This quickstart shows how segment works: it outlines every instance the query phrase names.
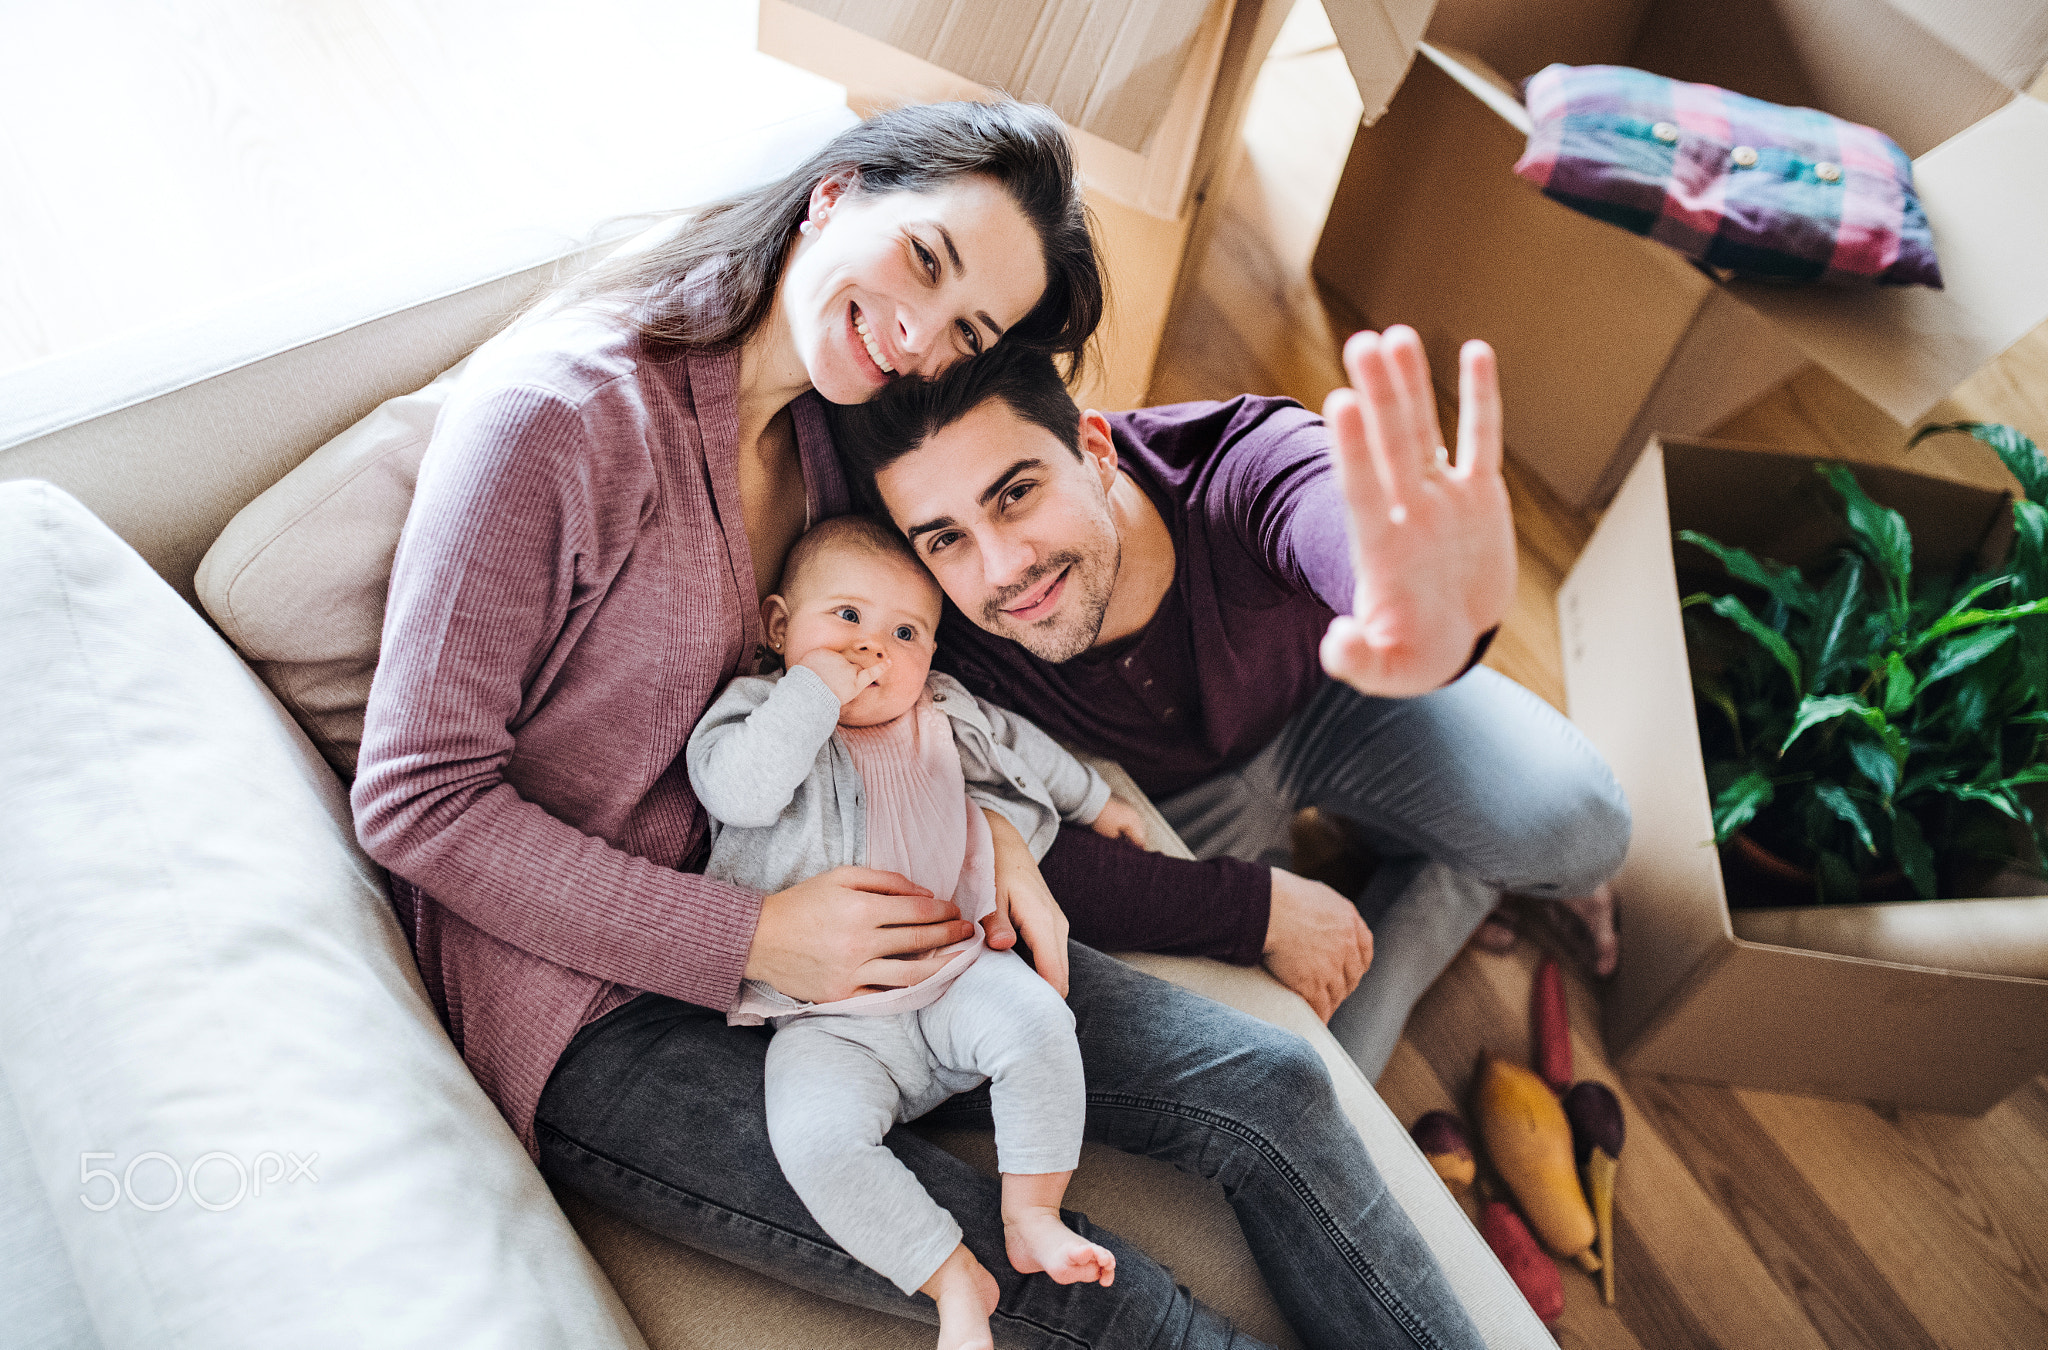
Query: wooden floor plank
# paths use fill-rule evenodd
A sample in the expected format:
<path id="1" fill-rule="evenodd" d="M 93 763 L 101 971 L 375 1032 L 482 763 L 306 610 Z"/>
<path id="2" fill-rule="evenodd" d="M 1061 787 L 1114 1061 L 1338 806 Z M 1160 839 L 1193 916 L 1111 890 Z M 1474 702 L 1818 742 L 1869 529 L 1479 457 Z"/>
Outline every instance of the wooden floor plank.
<path id="1" fill-rule="evenodd" d="M 1946 1347 L 2037 1348 L 2048 1343 L 2048 1198 L 2039 1177 L 2010 1156 L 1995 1122 L 1742 1090 L 1736 1096 L 1834 1213 L 1859 1236 L 1858 1245 L 1919 1314 L 1937 1341 Z"/>
<path id="2" fill-rule="evenodd" d="M 1617 1316 L 1645 1346 L 1688 1345 L 1824 1350 L 1828 1348 L 1799 1303 L 1785 1293 L 1740 1228 L 1666 1140 L 1604 1058 L 1588 997 L 1582 989 L 1572 1001 L 1576 1077 L 1603 1081 L 1616 1091 L 1627 1117 L 1628 1135 L 1617 1179 Z M 1478 1048 L 1525 1065 L 1530 1062 L 1527 1008 L 1538 951 L 1526 942 L 1505 956 L 1467 949 L 1425 996 L 1409 1022 L 1407 1037 L 1461 1101 L 1466 1101 Z M 1563 1270 L 1567 1287 L 1592 1282 L 1574 1267 Z"/>
<path id="3" fill-rule="evenodd" d="M 1700 1184 L 1739 1228 L 1781 1289 L 1798 1303 L 1831 1350 L 1939 1350 L 1939 1344 L 1859 1242 L 1842 1242 L 1844 1225 L 1731 1088 L 1644 1077 L 1630 1086 L 1640 1117 L 1668 1142 Z"/>

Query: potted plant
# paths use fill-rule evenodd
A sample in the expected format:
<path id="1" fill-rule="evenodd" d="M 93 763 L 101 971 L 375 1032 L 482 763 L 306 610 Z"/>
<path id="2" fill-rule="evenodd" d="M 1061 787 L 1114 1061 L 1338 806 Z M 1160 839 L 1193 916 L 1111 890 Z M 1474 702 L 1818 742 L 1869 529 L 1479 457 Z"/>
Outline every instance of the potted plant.
<path id="1" fill-rule="evenodd" d="M 1685 598 L 1686 633 L 1716 831 L 1733 906 L 1933 899 L 2013 862 L 2038 869 L 2048 850 L 2048 834 L 2029 799 L 2029 785 L 2048 782 L 2048 459 L 2012 427 L 1957 422 L 1923 429 L 1912 442 L 1946 431 L 1965 431 L 1994 450 L 2018 480 L 2024 496 L 2013 502 L 2013 541 L 1997 568 L 1916 575 L 1910 532 L 1900 514 L 1871 500 L 1843 464 L 1816 464 L 1841 501 L 1850 538 L 1821 575 L 1762 558 L 1686 529 L 1676 537 L 1712 555 L 1742 591 Z"/>

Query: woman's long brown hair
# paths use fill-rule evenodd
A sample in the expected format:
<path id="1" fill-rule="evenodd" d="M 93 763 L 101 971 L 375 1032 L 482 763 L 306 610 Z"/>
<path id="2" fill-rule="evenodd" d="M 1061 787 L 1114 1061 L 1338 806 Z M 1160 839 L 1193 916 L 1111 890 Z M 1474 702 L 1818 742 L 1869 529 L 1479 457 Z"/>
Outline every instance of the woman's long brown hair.
<path id="1" fill-rule="evenodd" d="M 831 174 L 852 170 L 852 192 L 934 191 L 965 174 L 983 174 L 1004 186 L 1041 239 L 1048 284 L 1037 306 L 1004 337 L 1068 359 L 1070 378 L 1078 378 L 1085 346 L 1103 315 L 1105 297 L 1071 149 L 1058 117 L 1043 107 L 1007 101 L 919 104 L 881 113 L 849 129 L 783 178 L 696 210 L 672 238 L 644 251 L 609 260 L 568 283 L 565 299 L 623 301 L 645 339 L 657 347 L 722 347 L 745 340 L 769 313 L 790 243 L 808 212 L 814 185 Z"/>

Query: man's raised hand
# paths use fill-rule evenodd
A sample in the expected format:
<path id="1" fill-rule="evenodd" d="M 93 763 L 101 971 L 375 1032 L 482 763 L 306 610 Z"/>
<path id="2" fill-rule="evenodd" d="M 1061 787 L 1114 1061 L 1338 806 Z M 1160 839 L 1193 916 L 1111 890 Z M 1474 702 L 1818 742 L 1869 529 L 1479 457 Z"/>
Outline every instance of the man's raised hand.
<path id="1" fill-rule="evenodd" d="M 1346 506 L 1355 579 L 1353 611 L 1332 621 L 1321 645 L 1322 664 L 1329 674 L 1368 695 L 1402 697 L 1430 692 L 1459 674 L 1480 635 L 1500 622 L 1514 593 L 1516 558 L 1513 524 L 1502 472 L 1501 406 L 1494 353 L 1483 341 L 1466 342 L 1460 354 L 1459 450 L 1453 461 L 1444 449 L 1425 354 L 1414 330 L 1398 325 L 1381 334 L 1360 331 L 1347 342 L 1343 358 L 1353 383 L 1328 395 L 1323 414 L 1332 434 L 1332 458 Z"/>

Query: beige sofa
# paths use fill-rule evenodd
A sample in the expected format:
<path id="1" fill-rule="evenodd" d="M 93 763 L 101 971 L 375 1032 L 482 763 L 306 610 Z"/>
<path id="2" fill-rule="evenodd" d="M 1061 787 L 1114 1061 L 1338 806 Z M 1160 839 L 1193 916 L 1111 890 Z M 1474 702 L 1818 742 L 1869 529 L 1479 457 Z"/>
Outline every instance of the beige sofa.
<path id="1" fill-rule="evenodd" d="M 0 1321 L 12 1346 L 401 1344 L 908 1347 L 930 1344 L 927 1327 L 828 1303 L 657 1238 L 548 1190 L 440 1032 L 383 895 L 382 879 L 354 846 L 341 779 L 193 604 L 200 559 L 241 509 L 340 432 L 459 361 L 576 253 L 557 240 L 505 237 L 380 267 L 0 377 L 0 1267 Z M 1370 1152 L 1493 1347 L 1547 1346 L 1551 1341 L 1390 1113 L 1301 1001 L 1262 973 L 1199 960 L 1132 956 L 1133 963 L 1305 1035 L 1319 1049 Z M 1155 1163 L 1090 1147 L 1068 1203 L 1138 1241 L 1256 1337 L 1292 1345 L 1218 1188 Z M 386 547 L 372 519 L 329 537 L 339 568 Z M 332 617 L 310 606 L 290 623 L 313 656 Z M 993 1147 L 971 1134 L 943 1142 L 987 1168 Z M 777 145 L 828 133 L 830 121 L 798 121 Z"/>

